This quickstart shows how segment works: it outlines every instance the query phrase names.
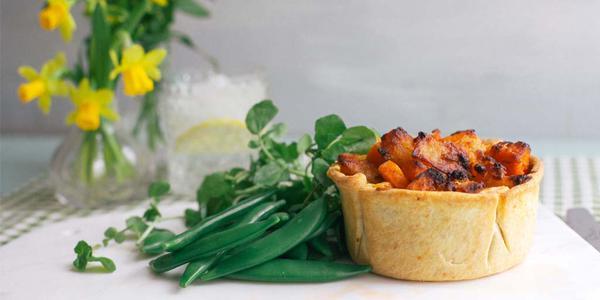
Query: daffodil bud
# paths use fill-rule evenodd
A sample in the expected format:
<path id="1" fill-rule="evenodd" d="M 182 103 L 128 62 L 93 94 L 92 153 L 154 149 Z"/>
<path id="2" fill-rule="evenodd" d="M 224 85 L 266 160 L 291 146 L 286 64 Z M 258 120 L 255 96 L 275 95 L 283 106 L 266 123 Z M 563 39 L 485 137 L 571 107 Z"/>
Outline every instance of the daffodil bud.
<path id="1" fill-rule="evenodd" d="M 46 85 L 42 79 L 38 79 L 30 82 L 21 84 L 18 89 L 18 95 L 22 103 L 26 103 L 30 102 L 44 94 L 46 90 Z"/>

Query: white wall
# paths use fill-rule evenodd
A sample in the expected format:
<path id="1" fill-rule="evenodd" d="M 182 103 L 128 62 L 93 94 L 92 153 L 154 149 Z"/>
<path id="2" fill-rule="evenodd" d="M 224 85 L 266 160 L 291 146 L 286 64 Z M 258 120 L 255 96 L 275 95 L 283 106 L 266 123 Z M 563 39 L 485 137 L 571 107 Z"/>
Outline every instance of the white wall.
<path id="1" fill-rule="evenodd" d="M 537 0 L 525 1 L 370 1 L 342 0 L 316 1 L 218 0 L 207 4 L 213 13 L 211 20 L 200 21 L 181 15 L 176 28 L 190 33 L 196 42 L 219 59 L 225 71 L 230 73 L 263 70 L 271 84 L 271 93 L 281 109 L 280 117 L 288 123 L 293 133 L 310 130 L 315 117 L 336 111 L 352 124 L 367 124 L 382 130 L 403 125 L 411 130 L 441 128 L 446 131 L 474 127 L 483 135 L 498 136 L 565 137 L 600 137 L 600 34 L 600 1 L 584 0 L 562 1 Z M 50 120 L 41 119 L 33 106 L 21 107 L 15 95 L 15 88 L 20 80 L 14 71 L 19 64 L 30 63 L 37 65 L 64 47 L 57 34 L 47 33 L 37 27 L 37 11 L 41 1 L 1 0 L 0 96 L 2 105 L 0 122 L 4 131 L 53 131 L 62 129 L 65 105 L 56 108 L 64 112 L 54 114 Z M 204 66 L 190 51 L 175 46 L 173 64 L 179 70 L 191 66 Z M 79 38 L 87 30 L 80 20 Z"/>

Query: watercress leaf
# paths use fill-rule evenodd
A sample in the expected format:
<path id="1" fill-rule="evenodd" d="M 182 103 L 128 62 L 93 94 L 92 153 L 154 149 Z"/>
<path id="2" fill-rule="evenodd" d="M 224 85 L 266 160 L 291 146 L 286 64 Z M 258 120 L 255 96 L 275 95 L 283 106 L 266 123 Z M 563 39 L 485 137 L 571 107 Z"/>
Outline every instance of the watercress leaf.
<path id="1" fill-rule="evenodd" d="M 91 257 L 89 261 L 96 261 L 101 263 L 105 270 L 112 273 L 113 272 L 116 270 L 116 266 L 112 260 L 106 257 Z"/>
<path id="2" fill-rule="evenodd" d="M 231 206 L 232 202 L 231 204 L 232 199 L 228 197 L 229 198 L 223 197 L 213 197 L 215 198 L 210 198 L 206 204 L 206 209 L 208 217 L 209 216 L 217 213 L 225 209 L 230 206 Z"/>
<path id="3" fill-rule="evenodd" d="M 208 10 L 194 0 L 178 0 L 174 3 L 176 4 L 176 8 L 186 13 L 196 17 L 208 17 L 210 14 Z"/>
<path id="4" fill-rule="evenodd" d="M 329 169 L 330 164 L 322 158 L 317 158 L 312 161 L 311 172 L 313 175 L 316 181 L 322 185 L 327 186 L 331 185 L 332 181 L 328 178 L 326 174 L 328 169 Z"/>
<path id="5" fill-rule="evenodd" d="M 300 153 L 305 153 L 307 149 L 311 146 L 312 143 L 312 139 L 310 135 L 309 134 L 305 134 L 298 140 L 297 145 L 297 152 Z"/>
<path id="6" fill-rule="evenodd" d="M 86 242 L 82 240 L 80 240 L 76 245 L 74 249 L 74 251 L 77 255 L 76 259 L 73 261 L 73 265 L 76 270 L 80 271 L 84 271 L 90 258 L 92 255 L 92 247 Z"/>
<path id="7" fill-rule="evenodd" d="M 105 230 L 104 235 L 106 238 L 111 239 L 115 237 L 118 233 L 118 230 L 114 227 L 110 227 Z"/>
<path id="8" fill-rule="evenodd" d="M 259 142 L 256 140 L 250 140 L 248 143 L 248 147 L 251 149 L 256 149 L 260 147 Z"/>
<path id="9" fill-rule="evenodd" d="M 143 216 L 144 220 L 151 222 L 155 220 L 159 217 L 162 216 L 156 207 L 151 207 L 144 212 Z"/>
<path id="10" fill-rule="evenodd" d="M 148 195 L 149 197 L 158 198 L 168 193 L 170 189 L 170 184 L 166 182 L 162 181 L 156 181 L 158 182 L 154 182 L 149 186 L 148 191 Z"/>
<path id="11" fill-rule="evenodd" d="M 269 161 L 268 163 L 261 167 L 257 170 L 254 176 L 254 183 L 265 186 L 270 186 L 274 185 L 279 182 L 281 178 L 286 174 L 286 170 L 280 166 L 277 162 L 273 161 Z"/>
<path id="12" fill-rule="evenodd" d="M 342 153 L 351 153 L 364 154 L 368 152 L 371 147 L 377 140 L 377 133 L 365 126 L 357 126 L 346 129 L 342 134 L 341 137 L 331 144 L 325 149 L 322 152 L 322 157 L 330 163 L 336 160 L 338 155 Z"/>
<path id="13" fill-rule="evenodd" d="M 297 144 L 294 142 L 289 144 L 272 142 L 273 143 L 270 143 L 273 154 L 275 156 L 282 159 L 287 162 L 292 162 L 296 160 L 299 156 L 299 153 L 297 149 Z"/>
<path id="14" fill-rule="evenodd" d="M 319 118 L 315 123 L 315 141 L 319 149 L 323 150 L 341 134 L 346 130 L 346 126 L 341 118 L 338 115 L 332 114 Z"/>
<path id="15" fill-rule="evenodd" d="M 203 180 L 196 194 L 198 203 L 202 205 L 208 203 L 209 200 L 213 198 L 225 198 L 229 197 L 233 193 L 233 188 L 232 183 L 226 179 L 226 173 L 222 172 L 217 172 L 206 176 Z"/>
<path id="16" fill-rule="evenodd" d="M 287 130 L 287 126 L 283 123 L 277 123 L 273 125 L 272 125 L 270 129 L 264 134 L 265 137 L 274 138 L 282 137 L 286 134 Z"/>
<path id="17" fill-rule="evenodd" d="M 114 236 L 114 240 L 115 242 L 120 244 L 121 243 L 126 240 L 126 236 L 125 232 L 119 232 Z"/>
<path id="18" fill-rule="evenodd" d="M 277 107 L 273 103 L 271 100 L 263 100 L 252 107 L 247 114 L 245 121 L 248 129 L 251 133 L 255 134 L 259 134 L 270 121 L 274 118 L 278 111 Z"/>
<path id="19" fill-rule="evenodd" d="M 148 225 L 145 222 L 141 217 L 135 216 L 127 219 L 126 222 L 127 228 L 139 236 L 140 235 L 145 231 Z"/>
<path id="20" fill-rule="evenodd" d="M 203 219 L 202 216 L 201 212 L 196 210 L 190 209 L 186 209 L 184 213 L 185 226 L 190 227 L 192 227 L 197 224 Z"/>

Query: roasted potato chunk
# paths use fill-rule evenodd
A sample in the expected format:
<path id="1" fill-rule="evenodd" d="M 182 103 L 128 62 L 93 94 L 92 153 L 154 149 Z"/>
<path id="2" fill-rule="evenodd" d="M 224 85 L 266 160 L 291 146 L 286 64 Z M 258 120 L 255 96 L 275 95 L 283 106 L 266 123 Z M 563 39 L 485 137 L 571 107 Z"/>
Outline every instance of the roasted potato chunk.
<path id="1" fill-rule="evenodd" d="M 447 175 L 438 170 L 434 168 L 430 168 L 418 175 L 413 181 L 408 184 L 407 189 L 415 190 L 430 191 L 443 191 L 447 190 L 448 184 L 448 179 Z"/>
<path id="2" fill-rule="evenodd" d="M 523 142 L 498 142 L 489 149 L 488 154 L 506 167 L 508 175 L 523 175 L 528 171 L 529 167 L 531 150 L 529 145 Z"/>
<path id="3" fill-rule="evenodd" d="M 415 162 L 412 156 L 413 150 L 414 150 L 413 137 L 408 134 L 403 128 L 399 127 L 383 135 L 381 140 L 380 153 L 387 160 L 391 160 L 397 164 L 401 168 L 407 179 L 411 181 L 420 173 L 427 169 L 425 167 L 422 163 Z"/>
<path id="4" fill-rule="evenodd" d="M 378 168 L 379 173 L 383 179 L 391 184 L 395 188 L 405 188 L 409 183 L 402 170 L 397 164 L 390 160 L 380 165 Z"/>
<path id="5" fill-rule="evenodd" d="M 380 182 L 381 178 L 375 165 L 368 162 L 366 155 L 362 155 L 346 153 L 338 155 L 338 163 L 339 163 L 341 172 L 349 176 L 361 173 L 365 175 L 369 183 L 373 183 Z"/>
<path id="6" fill-rule="evenodd" d="M 460 177 L 467 177 L 469 165 L 469 159 L 465 151 L 451 143 L 437 140 L 431 135 L 420 135 L 415 140 L 415 147 L 413 153 L 414 157 L 430 165 L 444 173 Z"/>
<path id="7" fill-rule="evenodd" d="M 461 149 L 466 152 L 468 156 L 471 163 L 475 162 L 479 153 L 485 153 L 486 148 L 475 132 L 475 130 L 468 130 L 458 131 L 442 139 L 445 142 L 449 142 L 453 144 Z"/>
<path id="8" fill-rule="evenodd" d="M 380 148 L 381 142 L 377 142 L 377 143 L 373 145 L 367 155 L 367 159 L 369 162 L 378 166 L 384 163 L 387 160 L 381 155 L 380 150 Z"/>

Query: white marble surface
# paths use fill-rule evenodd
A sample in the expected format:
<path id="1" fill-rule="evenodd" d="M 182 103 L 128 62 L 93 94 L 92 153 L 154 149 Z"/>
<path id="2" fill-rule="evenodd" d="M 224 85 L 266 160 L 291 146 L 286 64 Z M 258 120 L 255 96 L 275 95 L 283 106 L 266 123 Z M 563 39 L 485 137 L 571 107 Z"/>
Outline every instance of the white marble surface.
<path id="1" fill-rule="evenodd" d="M 131 244 L 111 247 L 100 250 L 97 254 L 113 257 L 117 265 L 117 271 L 111 274 L 97 273 L 78 273 L 71 270 L 71 262 L 74 258 L 72 248 L 78 240 L 100 241 L 103 230 L 108 226 L 122 224 L 124 218 L 133 212 L 120 212 L 70 220 L 44 227 L 22 237 L 0 249 L 0 299 L 163 299 L 167 298 L 190 299 L 489 299 L 600 299 L 600 255 L 556 217 L 542 208 L 539 215 L 538 228 L 531 253 L 524 263 L 504 273 L 478 280 L 444 283 L 425 283 L 398 281 L 373 275 L 367 275 L 340 282 L 320 284 L 272 284 L 241 282 L 222 280 L 210 283 L 200 283 L 181 290 L 177 285 L 179 269 L 165 276 L 154 275 L 147 267 L 147 261 L 138 255 Z M 187 204 L 181 203 L 167 208 L 165 214 L 180 212 Z"/>

